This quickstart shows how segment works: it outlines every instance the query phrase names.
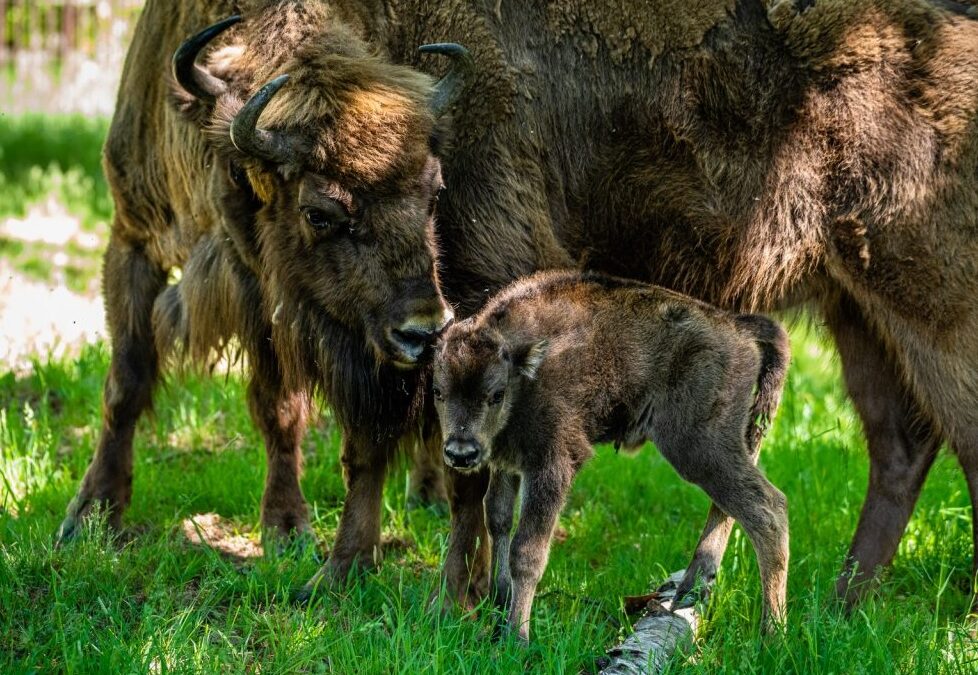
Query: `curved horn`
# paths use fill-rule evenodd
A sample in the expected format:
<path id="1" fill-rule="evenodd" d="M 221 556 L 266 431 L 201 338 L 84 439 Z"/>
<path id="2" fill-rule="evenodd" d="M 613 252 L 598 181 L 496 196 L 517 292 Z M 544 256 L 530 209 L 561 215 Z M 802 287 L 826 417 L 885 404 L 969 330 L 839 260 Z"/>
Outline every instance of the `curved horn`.
<path id="1" fill-rule="evenodd" d="M 443 115 L 457 100 L 474 70 L 474 60 L 466 48 L 456 43 L 438 43 L 420 46 L 418 51 L 422 53 L 448 56 L 453 61 L 450 69 L 435 86 L 429 106 L 437 118 Z"/>
<path id="2" fill-rule="evenodd" d="M 226 83 L 196 65 L 196 58 L 206 45 L 223 32 L 240 21 L 241 16 L 235 15 L 208 27 L 184 41 L 174 54 L 172 61 L 172 68 L 175 79 L 185 90 L 196 98 L 208 102 L 212 102 L 226 90 Z"/>
<path id="3" fill-rule="evenodd" d="M 257 128 L 257 122 L 263 111 L 277 91 L 289 81 L 289 74 L 284 74 L 272 80 L 259 89 L 242 108 L 235 117 L 230 128 L 231 141 L 238 150 L 248 155 L 281 164 L 290 160 L 294 154 L 292 146 L 285 135 Z"/>

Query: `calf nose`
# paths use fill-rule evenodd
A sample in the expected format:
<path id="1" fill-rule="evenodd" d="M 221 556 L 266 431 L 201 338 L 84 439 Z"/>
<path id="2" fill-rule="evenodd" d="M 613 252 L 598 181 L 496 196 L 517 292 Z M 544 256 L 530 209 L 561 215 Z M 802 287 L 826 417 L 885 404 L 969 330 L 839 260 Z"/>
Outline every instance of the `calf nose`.
<path id="1" fill-rule="evenodd" d="M 449 439 L 444 445 L 443 452 L 446 463 L 450 466 L 457 469 L 467 469 L 475 467 L 478 463 L 480 454 L 480 449 L 478 444 L 473 440 Z"/>

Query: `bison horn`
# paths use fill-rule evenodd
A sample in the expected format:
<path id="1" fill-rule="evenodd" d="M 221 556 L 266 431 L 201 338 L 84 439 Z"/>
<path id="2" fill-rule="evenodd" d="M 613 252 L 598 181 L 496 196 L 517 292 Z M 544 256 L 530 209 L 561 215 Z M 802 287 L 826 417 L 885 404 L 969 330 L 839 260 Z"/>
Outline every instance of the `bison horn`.
<path id="1" fill-rule="evenodd" d="M 452 60 L 452 64 L 448 72 L 436 83 L 430 102 L 430 107 L 436 117 L 440 117 L 456 102 L 469 78 L 474 70 L 474 61 L 469 51 L 464 47 L 456 43 L 438 43 L 419 46 L 419 52 L 429 54 L 438 54 L 447 56 Z"/>
<path id="2" fill-rule="evenodd" d="M 242 108 L 235 117 L 230 128 L 231 141 L 238 150 L 248 155 L 281 164 L 291 160 L 293 153 L 293 149 L 287 138 L 282 134 L 257 128 L 258 120 L 268 103 L 281 87 L 287 83 L 290 75 L 284 74 L 272 80 L 259 89 Z"/>
<path id="3" fill-rule="evenodd" d="M 186 91 L 198 99 L 208 102 L 212 102 L 226 91 L 226 83 L 196 65 L 197 56 L 207 44 L 220 34 L 241 20 L 240 16 L 235 15 L 208 27 L 184 41 L 174 54 L 172 62 L 173 73 L 176 80 Z"/>

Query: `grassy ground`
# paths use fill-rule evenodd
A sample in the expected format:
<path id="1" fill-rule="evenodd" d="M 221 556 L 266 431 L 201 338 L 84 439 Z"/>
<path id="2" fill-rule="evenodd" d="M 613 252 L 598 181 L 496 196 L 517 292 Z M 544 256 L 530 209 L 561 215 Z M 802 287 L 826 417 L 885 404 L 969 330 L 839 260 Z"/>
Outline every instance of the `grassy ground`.
<path id="1" fill-rule="evenodd" d="M 708 505 L 697 489 L 684 484 L 651 447 L 631 458 L 603 446 L 581 474 L 561 522 L 568 538 L 557 543 L 534 610 L 532 646 L 527 650 L 491 642 L 488 614 L 440 617 L 426 610 L 427 598 L 438 589 L 438 568 L 444 555 L 447 518 L 425 510 L 405 511 L 405 472 L 395 471 L 385 493 L 386 560 L 381 570 L 302 609 L 289 604 L 288 595 L 318 568 L 313 553 L 251 558 L 264 471 L 260 439 L 248 419 L 241 377 L 172 381 L 158 395 L 155 417 L 142 420 L 137 435 L 134 498 L 123 539 L 107 545 L 96 532 L 64 550 L 52 549 L 52 536 L 97 441 L 101 383 L 108 365 L 105 345 L 94 345 L 69 358 L 51 361 L 41 355 L 30 374 L 0 374 L 0 672 L 330 671 L 335 672 L 576 672 L 590 669 L 605 649 L 630 631 L 621 598 L 642 593 L 668 573 L 685 565 Z M 789 498 L 791 522 L 790 623 L 784 639 L 762 640 L 757 631 L 760 597 L 754 553 L 739 528 L 735 531 L 694 657 L 674 661 L 675 671 L 874 673 L 978 672 L 978 663 L 964 618 L 970 604 L 970 518 L 965 484 L 952 456 L 937 461 L 896 559 L 878 593 L 848 618 L 832 602 L 832 585 L 857 519 L 866 484 L 867 464 L 859 426 L 843 393 L 834 354 L 817 333 L 802 326 L 794 330 L 794 360 L 784 404 L 762 453 L 762 466 Z M 5 161 L 0 216 L 17 215 L 52 189 L 30 193 L 34 171 L 6 168 L 38 165 L 43 176 L 72 172 L 47 162 L 78 152 L 79 180 L 90 181 L 92 193 L 76 201 L 52 188 L 93 229 L 106 217 L 103 184 L 94 168 L 99 126 L 79 125 L 81 142 L 47 147 L 45 120 L 13 123 L 0 119 L 0 145 L 40 127 L 40 139 L 22 143 L 18 162 Z M 337 455 L 338 434 L 325 413 L 307 440 L 304 489 L 313 507 L 315 532 L 325 548 L 334 537 L 343 495 Z M 211 534 L 209 513 L 218 513 L 226 531 Z M 196 543 L 195 519 L 209 544 Z"/>

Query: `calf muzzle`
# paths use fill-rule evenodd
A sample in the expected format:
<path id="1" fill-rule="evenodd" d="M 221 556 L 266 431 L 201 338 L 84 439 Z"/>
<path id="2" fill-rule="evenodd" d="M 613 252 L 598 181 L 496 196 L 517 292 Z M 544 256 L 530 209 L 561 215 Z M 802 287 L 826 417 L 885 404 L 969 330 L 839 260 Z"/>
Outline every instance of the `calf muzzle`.
<path id="1" fill-rule="evenodd" d="M 481 465 L 483 454 L 481 445 L 473 439 L 463 439 L 450 437 L 444 444 L 443 453 L 446 464 L 451 467 L 458 470 L 472 470 Z"/>

